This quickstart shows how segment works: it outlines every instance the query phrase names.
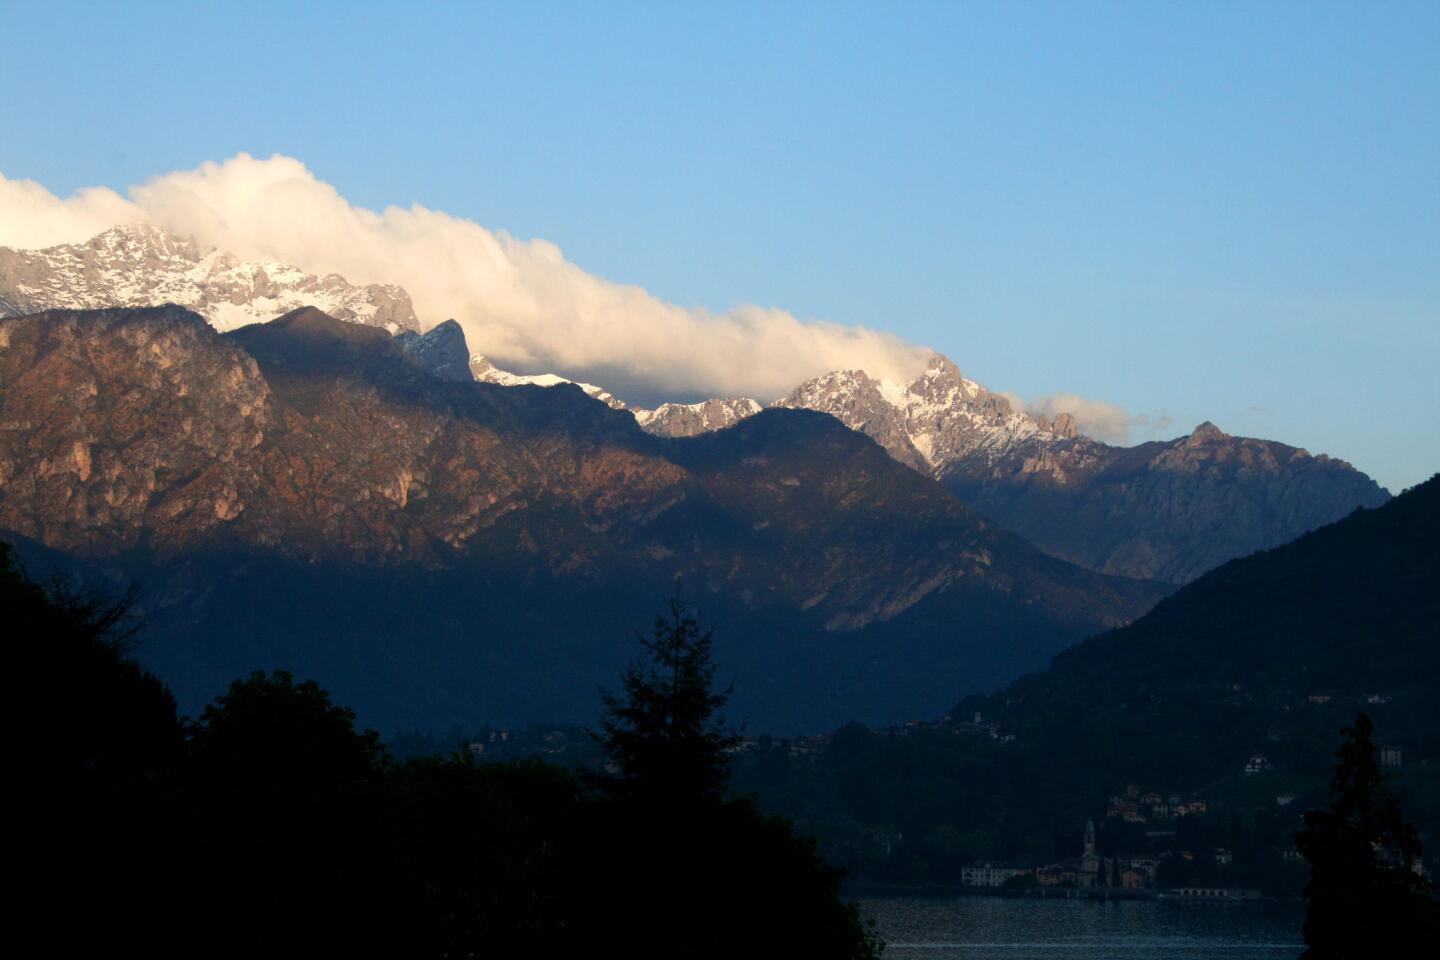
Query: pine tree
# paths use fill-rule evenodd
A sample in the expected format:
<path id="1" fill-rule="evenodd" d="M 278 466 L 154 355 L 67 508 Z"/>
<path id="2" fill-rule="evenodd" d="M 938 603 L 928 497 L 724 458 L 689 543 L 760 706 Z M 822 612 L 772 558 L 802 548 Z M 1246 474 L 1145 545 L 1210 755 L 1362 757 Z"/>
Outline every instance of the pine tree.
<path id="1" fill-rule="evenodd" d="M 592 912 L 575 929 L 626 930 L 621 952 L 637 960 L 718 960 L 735 957 L 798 957 L 874 960 L 884 948 L 853 904 L 841 901 L 841 871 L 825 863 L 813 840 L 799 835 L 788 821 L 761 813 L 752 798 L 727 798 L 730 752 L 741 738 L 727 728 L 722 713 L 731 690 L 715 691 L 711 636 L 677 594 L 655 620 L 650 637 L 641 637 L 642 655 L 624 670 L 618 695 L 602 691 L 601 741 L 615 772 L 601 783 L 606 795 L 597 812 L 602 827 L 595 836 L 595 862 L 602 865 L 603 882 L 591 883 L 585 902 Z M 643 903 L 644 923 L 617 926 L 617 918 L 630 917 Z"/>
<path id="2" fill-rule="evenodd" d="M 1403 954 L 1421 944 L 1440 947 L 1440 912 L 1430 894 L 1429 885 L 1417 869 L 1422 849 L 1415 827 L 1403 820 L 1398 803 L 1380 769 L 1372 737 L 1373 723 L 1364 713 L 1359 713 L 1353 726 L 1341 730 L 1346 739 L 1336 754 L 1338 761 L 1330 789 L 1330 809 L 1306 812 L 1304 829 L 1296 837 L 1297 847 L 1311 865 L 1311 879 L 1304 892 L 1308 902 L 1305 935 L 1307 960 L 1347 960 L 1361 957 Z"/>
<path id="3" fill-rule="evenodd" d="M 632 662 L 622 674 L 622 693 L 618 696 L 602 690 L 601 742 L 616 773 L 611 787 L 637 799 L 673 802 L 720 799 L 728 784 L 730 750 L 739 742 L 739 736 L 727 730 L 721 712 L 732 691 L 713 691 L 715 667 L 711 659 L 712 631 L 703 630 L 678 593 L 670 600 L 668 614 L 656 615 L 651 637 L 639 637 L 644 652 L 640 661 Z"/>

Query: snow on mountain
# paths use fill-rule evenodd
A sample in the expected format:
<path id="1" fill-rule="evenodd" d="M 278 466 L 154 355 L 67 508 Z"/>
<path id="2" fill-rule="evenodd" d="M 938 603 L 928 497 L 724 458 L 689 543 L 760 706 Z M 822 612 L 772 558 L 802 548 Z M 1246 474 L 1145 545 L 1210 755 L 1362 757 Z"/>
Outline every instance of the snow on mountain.
<path id="1" fill-rule="evenodd" d="M 486 357 L 477 353 L 470 357 L 469 368 L 475 380 L 505 386 L 534 385 L 544 387 L 551 387 L 562 384 L 573 384 L 579 387 L 588 395 L 617 410 L 627 410 L 625 402 L 615 397 L 601 387 L 592 384 L 570 380 L 554 374 L 518 375 L 496 368 Z"/>
<path id="2" fill-rule="evenodd" d="M 449 320 L 422 334 L 408 294 L 397 285 L 353 285 L 337 274 L 318 276 L 278 263 L 243 261 L 221 250 L 201 251 L 195 244 L 149 225 L 117 226 L 83 243 L 27 251 L 0 247 L 0 317 L 48 310 L 179 304 L 200 314 L 223 332 L 310 305 L 338 319 L 379 327 L 400 336 L 402 346 L 438 378 L 456 380 L 473 379 L 507 386 L 526 385 L 549 386 L 575 382 L 555 374 L 518 375 L 498 368 L 481 354 L 470 354 L 459 325 Z M 953 363 L 936 354 L 925 373 L 911 383 L 873 379 L 861 370 L 836 371 L 807 382 L 769 406 L 798 407 L 830 413 L 847 425 L 870 435 L 897 459 L 922 472 L 939 475 L 951 460 L 976 454 L 994 459 L 1031 440 L 1073 435 L 1073 423 L 1054 425 L 1042 418 L 1011 410 L 1007 400 L 960 376 Z M 643 430 L 662 436 L 689 436 L 731 426 L 767 406 L 751 398 L 731 397 L 631 410 Z M 616 409 L 629 409 L 624 402 L 596 384 L 576 382 L 584 392 Z"/>
<path id="3" fill-rule="evenodd" d="M 923 373 L 911 382 L 873 378 L 862 370 L 833 371 L 806 382 L 768 406 L 807 409 L 831 414 L 849 427 L 870 436 L 899 461 L 923 473 L 939 476 L 958 460 L 992 462 L 1028 446 L 1038 450 L 1052 442 L 1077 436 L 1073 419 L 1065 413 L 1053 419 L 1013 410 L 1008 400 L 963 377 L 953 362 L 935 353 Z M 685 405 L 667 404 L 653 411 L 638 410 L 634 413 L 643 430 L 662 436 L 686 436 L 730 426 L 766 406 L 750 398 L 726 398 Z"/>
<path id="4" fill-rule="evenodd" d="M 686 437 L 726 428 L 765 408 L 758 401 L 748 398 L 731 397 L 713 399 L 691 404 L 665 403 L 653 410 L 637 409 L 632 411 L 641 428 L 653 434 L 670 437 Z"/>
<path id="5" fill-rule="evenodd" d="M 338 319 L 379 327 L 393 333 L 420 329 L 409 295 L 399 286 L 384 284 L 355 285 L 336 274 L 317 276 L 285 264 L 243 261 L 221 250 L 201 251 L 195 244 L 149 225 L 124 225 L 107 230 L 83 244 L 68 244 L 37 250 L 17 250 L 0 246 L 0 316 L 16 316 L 52 309 L 74 309 L 175 304 L 191 309 L 222 331 L 268 320 L 303 306 L 313 306 Z"/>

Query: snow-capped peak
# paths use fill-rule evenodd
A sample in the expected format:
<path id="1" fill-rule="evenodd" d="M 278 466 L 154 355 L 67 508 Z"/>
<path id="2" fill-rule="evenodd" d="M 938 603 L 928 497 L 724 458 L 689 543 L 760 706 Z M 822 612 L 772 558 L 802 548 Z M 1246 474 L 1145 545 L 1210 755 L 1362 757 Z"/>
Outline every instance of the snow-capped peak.
<path id="1" fill-rule="evenodd" d="M 764 406 L 752 398 L 731 397 L 712 399 L 692 404 L 666 403 L 652 410 L 636 409 L 632 411 L 641 428 L 651 433 L 672 437 L 691 436 L 726 428 L 762 410 Z"/>
<path id="2" fill-rule="evenodd" d="M 120 306 L 154 306 L 172 302 L 201 314 L 217 329 L 228 330 L 256 322 L 263 322 L 303 306 L 313 306 L 338 319 L 379 327 L 394 333 L 419 327 L 409 296 L 401 287 L 387 284 L 354 285 L 337 274 L 315 275 L 289 265 L 263 261 L 244 261 L 222 250 L 203 251 L 189 239 L 176 237 L 155 226 L 145 223 L 116 226 L 81 244 L 65 244 L 34 251 L 0 247 L 0 315 L 18 315 L 59 308 L 81 309 Z"/>
<path id="3" fill-rule="evenodd" d="M 1013 409 L 1007 399 L 962 376 L 957 366 L 947 358 L 934 353 L 923 372 L 910 382 L 872 377 L 860 369 L 831 371 L 804 383 L 768 406 L 809 409 L 831 414 L 851 428 L 869 435 L 896 459 L 926 473 L 941 475 L 955 462 L 977 458 L 990 463 L 1022 446 L 1043 446 L 1075 436 L 1073 419 L 1063 414 L 1052 420 Z M 684 436 L 728 426 L 764 408 L 754 400 L 733 398 L 686 405 L 667 404 L 654 411 L 635 411 L 638 423 L 647 431 L 665 436 Z"/>

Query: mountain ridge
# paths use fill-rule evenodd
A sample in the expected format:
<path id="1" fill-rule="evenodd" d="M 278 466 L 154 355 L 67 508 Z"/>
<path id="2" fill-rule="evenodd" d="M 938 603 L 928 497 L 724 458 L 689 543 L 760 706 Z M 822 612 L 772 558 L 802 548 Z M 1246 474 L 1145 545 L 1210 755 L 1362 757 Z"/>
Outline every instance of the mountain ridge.
<path id="1" fill-rule="evenodd" d="M 1056 560 L 976 516 L 947 492 L 826 414 L 778 409 L 749 418 L 734 430 L 675 440 L 647 435 L 629 414 L 596 402 L 576 386 L 512 386 L 436 378 L 395 337 L 307 309 L 221 335 L 196 313 L 169 308 L 49 312 L 0 323 L 0 531 L 72 565 L 142 576 L 156 588 L 151 609 L 164 626 L 152 647 L 167 676 L 195 676 L 186 690 L 266 664 L 310 666 L 387 720 L 415 722 L 416 684 L 453 706 L 466 683 L 484 692 L 495 716 L 568 717 L 575 690 L 610 676 L 628 642 L 603 629 L 652 606 L 677 579 L 734 628 L 732 661 L 752 678 L 757 716 L 810 725 L 845 714 L 878 716 L 941 700 L 946 684 L 989 686 L 1101 626 L 1130 620 L 1165 591 L 1161 585 L 1101 576 Z M 576 669 L 554 672 L 560 649 Z"/>
<path id="2" fill-rule="evenodd" d="M 1343 460 L 1273 441 L 1228 435 L 1208 420 L 1181 437 L 1119 448 L 1083 435 L 1068 412 L 1050 417 L 1014 409 L 1008 398 L 962 376 L 953 362 L 936 353 L 923 374 L 908 383 L 870 378 L 863 370 L 835 371 L 810 380 L 767 406 L 751 398 L 728 398 L 631 410 L 643 430 L 657 435 L 677 437 L 726 429 L 768 408 L 810 409 L 832 415 L 848 427 L 871 437 L 897 461 L 942 483 L 968 505 L 1055 556 L 1099 572 L 1181 584 L 1230 559 L 1278 545 L 1342 517 L 1357 506 L 1378 507 L 1390 499 L 1387 491 Z M 605 402 L 619 409 L 628 409 L 612 397 Z"/>
<path id="3" fill-rule="evenodd" d="M 1182 437 L 1119 448 L 1085 436 L 1067 412 L 1050 417 L 1014 408 L 1009 398 L 964 377 L 953 362 L 935 353 L 922 373 L 908 382 L 873 378 L 859 369 L 833 371 L 814 378 L 768 404 L 741 396 L 636 409 L 596 384 L 578 383 L 580 390 L 616 410 L 628 410 L 642 429 L 659 437 L 681 437 L 726 428 L 769 407 L 804 408 L 827 413 L 879 443 L 897 461 L 938 480 L 969 506 L 1055 556 L 1098 572 L 1180 584 L 1229 559 L 1274 546 L 1343 516 L 1356 506 L 1377 507 L 1389 497 L 1386 491 L 1345 462 L 1273 441 L 1227 436 L 1212 425 Z M 29 252 L 0 249 L 0 314 L 31 309 L 172 301 L 191 304 L 220 329 L 233 329 L 311 303 L 356 322 L 394 332 L 410 355 L 439 378 L 460 382 L 469 378 L 504 386 L 554 386 L 574 382 L 554 374 L 512 374 L 467 348 L 461 326 L 450 319 L 421 333 L 407 294 L 398 287 L 354 287 L 337 276 L 317 277 L 273 264 L 246 264 L 216 250 L 202 256 L 194 245 L 144 225 L 109 230 L 85 244 Z"/>

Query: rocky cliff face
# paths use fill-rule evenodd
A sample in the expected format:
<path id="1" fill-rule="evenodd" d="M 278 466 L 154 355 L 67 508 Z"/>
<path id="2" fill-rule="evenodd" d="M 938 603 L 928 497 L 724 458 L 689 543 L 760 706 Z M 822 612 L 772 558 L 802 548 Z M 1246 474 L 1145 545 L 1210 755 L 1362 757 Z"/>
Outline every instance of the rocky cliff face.
<path id="1" fill-rule="evenodd" d="M 234 523 L 247 507 L 247 496 L 256 484 L 250 462 L 275 414 L 271 394 L 252 356 L 216 335 L 198 315 L 173 308 L 140 312 L 48 313 L 28 321 L 0 320 L 0 389 L 3 393 L 0 442 L 0 526 L 80 553 L 124 551 L 144 541 L 175 547 Z"/>
<path id="2" fill-rule="evenodd" d="M 422 685 L 446 670 L 422 653 L 443 636 L 452 655 L 491 664 L 500 647 L 517 675 L 544 687 L 546 653 L 527 657 L 524 637 L 538 630 L 537 651 L 593 626 L 587 613 L 639 592 L 651 606 L 675 578 L 751 626 L 754 662 L 796 678 L 805 709 L 842 713 L 859 692 L 826 701 L 821 692 L 840 662 L 896 658 L 888 669 L 945 675 L 952 696 L 956 670 L 983 677 L 1028 665 L 1091 630 L 1132 619 L 1161 594 L 1151 585 L 1099 576 L 1050 558 L 977 517 L 932 481 L 900 465 L 828 416 L 779 409 L 748 418 L 735 429 L 686 440 L 663 440 L 573 386 L 508 388 L 434 377 L 384 331 L 304 310 L 220 336 L 196 313 L 170 308 L 48 313 L 0 321 L 0 530 L 38 548 L 121 572 L 142 570 L 161 595 L 179 598 L 192 629 L 158 645 L 189 670 L 232 661 L 267 636 L 291 636 L 290 643 L 267 654 L 352 670 L 354 650 L 404 660 Z M 382 597 L 405 612 L 398 624 L 382 611 L 346 623 L 345 640 L 310 631 Z M 189 645 L 197 623 L 232 640 L 202 655 Z M 456 616 L 493 638 L 465 640 L 453 625 Z M 563 681 L 592 683 L 596 667 Z M 883 695 L 894 710 L 903 685 Z M 593 667 L 593 651 L 571 651 Z M 819 637 L 857 636 L 827 645 Z"/>
<path id="3" fill-rule="evenodd" d="M 265 320 L 301 306 L 314 305 L 336 318 L 382 328 L 391 333 L 419 330 L 409 295 L 399 286 L 380 284 L 355 286 L 336 274 L 317 276 L 283 264 L 243 261 L 220 250 L 203 252 L 192 243 L 145 224 L 114 227 L 83 244 L 64 245 L 38 250 L 18 250 L 0 247 L 0 316 L 17 316 L 45 310 L 176 304 L 192 309 L 222 331 Z"/>

